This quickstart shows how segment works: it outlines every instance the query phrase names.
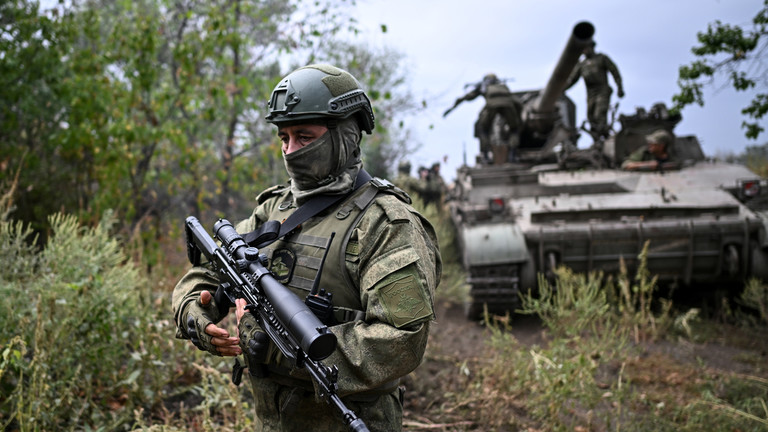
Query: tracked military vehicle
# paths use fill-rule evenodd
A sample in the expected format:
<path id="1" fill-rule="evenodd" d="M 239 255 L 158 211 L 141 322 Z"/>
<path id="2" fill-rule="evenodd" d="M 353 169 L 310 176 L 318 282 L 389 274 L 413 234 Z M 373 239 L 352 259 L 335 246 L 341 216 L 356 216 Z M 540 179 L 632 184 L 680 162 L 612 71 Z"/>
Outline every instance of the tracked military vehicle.
<path id="1" fill-rule="evenodd" d="M 575 124 L 575 104 L 564 95 L 565 82 L 595 30 L 589 22 L 577 24 L 545 89 L 516 93 L 524 105 L 519 144 L 510 163 L 492 164 L 479 155 L 474 165 L 460 166 L 449 206 L 471 291 L 471 301 L 466 310 L 468 318 L 478 318 L 486 305 L 490 313 L 503 314 L 519 306 L 519 292 L 537 288 L 537 274 L 551 275 L 556 266 L 565 265 L 579 273 L 599 270 L 609 273 L 618 272 L 621 259 L 631 272 L 646 241 L 650 241 L 646 262 L 651 273 L 658 276 L 659 283 L 738 285 L 750 277 L 768 278 L 768 184 L 743 166 L 707 159 L 695 136 L 677 136 L 671 152 L 675 161 L 659 170 L 641 172 L 620 170 L 621 161 L 631 152 L 645 145 L 645 135 L 662 128 L 672 133 L 681 117 L 670 115 L 662 104 L 628 115 L 619 116 L 620 130 L 606 139 L 599 139 L 590 149 L 580 150 L 575 146 L 580 133 Z"/>

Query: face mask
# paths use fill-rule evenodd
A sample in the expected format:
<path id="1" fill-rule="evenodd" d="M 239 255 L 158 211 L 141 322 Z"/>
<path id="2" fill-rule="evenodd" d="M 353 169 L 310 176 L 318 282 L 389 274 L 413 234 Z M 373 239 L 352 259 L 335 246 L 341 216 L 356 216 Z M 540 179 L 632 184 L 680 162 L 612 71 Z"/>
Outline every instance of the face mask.
<path id="1" fill-rule="evenodd" d="M 333 180 L 332 172 L 336 167 L 338 158 L 331 137 L 331 132 L 330 130 L 308 145 L 289 154 L 284 154 L 284 161 L 286 169 L 292 179 L 294 184 L 301 190 L 307 190 L 316 188 L 329 183 Z"/>
<path id="2" fill-rule="evenodd" d="M 359 144 L 361 133 L 356 121 L 351 118 L 338 123 L 337 128 L 331 128 L 323 135 L 305 147 L 284 156 L 284 162 L 287 170 L 292 180 L 294 189 L 306 193 L 317 190 L 322 193 L 333 192 L 346 186 L 349 168 L 359 166 L 354 171 L 355 176 L 359 169 L 360 161 L 360 155 Z M 337 184 L 344 178 L 343 185 Z"/>

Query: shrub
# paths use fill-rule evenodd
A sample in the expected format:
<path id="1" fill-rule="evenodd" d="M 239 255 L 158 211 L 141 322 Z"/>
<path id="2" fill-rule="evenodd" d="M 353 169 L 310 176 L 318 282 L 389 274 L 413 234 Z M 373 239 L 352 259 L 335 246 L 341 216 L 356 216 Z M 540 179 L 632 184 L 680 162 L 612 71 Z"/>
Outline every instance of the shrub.
<path id="1" fill-rule="evenodd" d="M 0 247 L 4 264 L 0 269 L 0 392 L 0 423 L 6 428 L 25 430 L 64 430 L 83 429 L 86 424 L 114 429 L 131 419 L 131 407 L 152 398 L 145 387 L 141 392 L 133 391 L 144 384 L 142 378 L 158 365 L 142 364 L 142 346 L 153 346 L 153 339 L 144 337 L 153 331 L 150 311 L 142 308 L 137 295 L 139 288 L 146 283 L 139 271 L 126 259 L 117 240 L 109 233 L 113 220 L 108 214 L 95 228 L 81 228 L 74 216 L 55 215 L 49 218 L 53 232 L 47 244 L 39 252 L 34 248 L 32 232 L 21 224 L 0 219 Z"/>

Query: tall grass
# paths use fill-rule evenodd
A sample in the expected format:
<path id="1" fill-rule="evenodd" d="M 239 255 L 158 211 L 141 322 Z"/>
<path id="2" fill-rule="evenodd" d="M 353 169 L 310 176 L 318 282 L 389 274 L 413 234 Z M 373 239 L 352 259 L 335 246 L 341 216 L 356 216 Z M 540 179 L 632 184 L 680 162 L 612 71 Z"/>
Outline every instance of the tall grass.
<path id="1" fill-rule="evenodd" d="M 456 407 L 469 407 L 464 414 L 474 419 L 487 430 L 523 430 L 527 428 L 552 431 L 629 431 L 718 430 L 765 431 L 768 420 L 768 389 L 765 379 L 714 370 L 701 365 L 685 366 L 672 359 L 648 351 L 647 347 L 668 337 L 683 337 L 692 340 L 697 330 L 696 323 L 697 310 L 685 311 L 675 318 L 671 301 L 657 298 L 655 278 L 647 271 L 647 244 L 640 256 L 640 267 L 634 276 L 629 275 L 625 267 L 615 279 L 598 273 L 588 275 L 576 274 L 564 267 L 557 269 L 555 286 L 540 278 L 538 295 L 523 295 L 520 313 L 536 315 L 547 332 L 542 343 L 528 346 L 518 342 L 513 331 L 514 320 L 486 318 L 489 334 L 487 360 L 476 365 L 477 373 L 464 392 L 455 396 Z M 677 331 L 681 326 L 686 325 L 687 331 Z"/>
<path id="2" fill-rule="evenodd" d="M 768 284 L 753 278 L 748 281 L 743 292 L 741 294 L 738 299 L 739 303 L 758 312 L 759 320 L 763 325 L 768 325 Z"/>

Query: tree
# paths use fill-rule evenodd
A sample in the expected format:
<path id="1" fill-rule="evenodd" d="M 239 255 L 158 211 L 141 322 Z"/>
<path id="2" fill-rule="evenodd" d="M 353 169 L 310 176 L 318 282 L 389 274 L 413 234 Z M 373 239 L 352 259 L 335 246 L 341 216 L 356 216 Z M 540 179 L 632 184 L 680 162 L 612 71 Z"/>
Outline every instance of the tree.
<path id="1" fill-rule="evenodd" d="M 365 135 L 362 145 L 363 160 L 367 171 L 382 178 L 389 177 L 400 159 L 412 152 L 412 144 L 409 144 L 410 132 L 404 125 L 405 118 L 416 114 L 423 106 L 407 87 L 408 70 L 403 67 L 405 63 L 403 54 L 386 47 L 376 48 L 363 43 L 353 43 L 337 40 L 329 42 L 323 53 L 314 53 L 310 55 L 309 62 L 327 62 L 344 68 L 360 80 L 373 105 L 376 127 L 374 133 L 370 136 Z"/>
<path id="2" fill-rule="evenodd" d="M 84 221 L 97 222 L 103 211 L 114 208 L 125 231 L 152 237 L 154 230 L 143 221 L 159 219 L 164 212 L 197 213 L 211 207 L 234 213 L 232 203 L 251 202 L 237 195 L 252 197 L 273 175 L 276 160 L 279 156 L 271 128 L 262 120 L 264 102 L 282 73 L 278 60 L 294 51 L 320 45 L 318 41 L 332 37 L 347 24 L 330 18 L 347 4 L 347 0 L 262 0 L 254 3 L 241 0 L 140 0 L 136 1 L 74 0 L 42 12 L 34 0 L 14 0 L 0 4 L 0 180 L 6 179 L 22 166 L 16 216 L 44 231 L 47 215 L 59 210 L 79 214 Z M 314 14 L 298 16 L 297 11 L 317 8 Z"/>
<path id="3" fill-rule="evenodd" d="M 746 91 L 754 89 L 760 89 L 752 99 L 750 104 L 740 111 L 749 119 L 743 121 L 742 128 L 746 129 L 745 136 L 755 140 L 765 129 L 757 123 L 768 111 L 768 94 L 765 90 L 768 86 L 768 69 L 764 63 L 768 46 L 768 0 L 764 0 L 763 7 L 752 20 L 753 30 L 745 30 L 738 26 L 725 24 L 718 20 L 709 25 L 706 32 L 698 32 L 697 37 L 700 45 L 693 47 L 692 51 L 699 59 L 680 67 L 678 82 L 680 92 L 674 95 L 672 99 L 675 104 L 673 109 L 677 111 L 690 104 L 704 105 L 702 88 L 715 82 L 716 76 L 724 76 L 727 82 L 737 91 Z"/>
<path id="4" fill-rule="evenodd" d="M 84 223 L 96 224 L 107 209 L 116 211 L 119 234 L 135 244 L 149 266 L 155 259 L 157 238 L 167 231 L 181 228 L 178 221 L 191 214 L 209 218 L 214 208 L 218 216 L 245 217 L 252 209 L 252 198 L 264 187 L 287 180 L 273 127 L 263 120 L 266 100 L 278 80 L 302 60 L 329 61 L 354 73 L 372 97 L 377 121 L 377 133 L 364 143 L 366 164 L 376 176 L 385 176 L 393 161 L 407 151 L 407 131 L 400 120 L 414 103 L 404 89 L 405 76 L 400 67 L 402 55 L 389 51 L 372 51 L 361 45 L 339 44 L 338 40 L 357 31 L 349 12 L 355 0 L 132 0 L 72 0 L 41 10 L 36 0 L 12 0 L 0 3 L 0 184 L 20 172 L 14 217 L 31 224 L 38 233 L 48 231 L 48 215 L 58 212 L 77 214 Z"/>
<path id="5" fill-rule="evenodd" d="M 740 157 L 742 163 L 755 173 L 764 178 L 768 178 L 768 143 L 764 143 L 763 145 L 757 146 L 748 146 Z"/>
<path id="6" fill-rule="evenodd" d="M 57 132 L 66 126 L 61 115 L 65 104 L 57 95 L 68 85 L 67 69 L 59 60 L 66 55 L 61 47 L 71 23 L 67 16 L 47 16 L 40 13 L 38 3 L 23 0 L 0 2 L 0 180 L 9 180 L 19 174 L 19 189 L 23 191 L 15 201 L 17 218 L 30 222 L 35 229 L 40 229 L 45 223 L 47 216 L 57 210 L 57 202 L 52 197 L 77 203 L 77 192 L 62 186 L 70 179 L 78 175 L 76 164 L 62 164 L 58 162 L 70 159 L 72 151 L 64 146 L 57 148 L 52 143 Z M 19 172 L 20 165 L 27 167 Z"/>

